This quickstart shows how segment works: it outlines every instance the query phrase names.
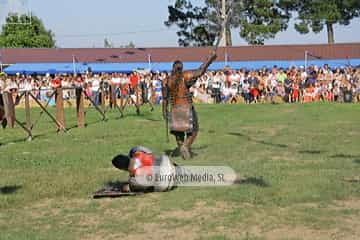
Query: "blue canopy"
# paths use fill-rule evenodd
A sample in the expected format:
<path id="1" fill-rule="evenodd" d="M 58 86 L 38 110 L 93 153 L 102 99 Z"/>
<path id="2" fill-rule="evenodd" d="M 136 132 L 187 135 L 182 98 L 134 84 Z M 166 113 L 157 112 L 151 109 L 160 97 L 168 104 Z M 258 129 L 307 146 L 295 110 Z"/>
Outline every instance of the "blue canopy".
<path id="1" fill-rule="evenodd" d="M 24 74 L 38 74 L 43 75 L 47 73 L 53 74 L 64 73 L 68 74 L 79 73 L 85 73 L 90 67 L 93 73 L 111 73 L 115 72 L 124 73 L 129 73 L 139 69 L 149 69 L 149 63 L 145 62 L 138 62 L 136 63 L 74 63 L 38 63 L 34 64 L 24 63 L 20 63 L 14 64 L 6 68 L 5 71 L 8 75 L 13 75 L 17 73 Z M 250 69 L 270 68 L 276 64 L 279 68 L 288 68 L 292 66 L 304 66 L 304 60 L 297 60 L 295 61 L 241 61 L 219 62 L 214 62 L 209 68 L 209 70 L 220 70 L 228 66 L 232 69 L 239 69 L 243 68 Z M 360 65 L 360 59 L 346 59 L 326 60 L 320 59 L 322 60 L 309 60 L 307 64 L 312 65 L 322 66 L 327 63 L 332 68 L 341 67 L 350 65 L 355 66 Z M 151 71 L 170 72 L 172 68 L 172 62 L 154 62 L 150 64 L 151 67 Z M 184 69 L 189 70 L 198 69 L 202 62 L 184 62 Z"/>

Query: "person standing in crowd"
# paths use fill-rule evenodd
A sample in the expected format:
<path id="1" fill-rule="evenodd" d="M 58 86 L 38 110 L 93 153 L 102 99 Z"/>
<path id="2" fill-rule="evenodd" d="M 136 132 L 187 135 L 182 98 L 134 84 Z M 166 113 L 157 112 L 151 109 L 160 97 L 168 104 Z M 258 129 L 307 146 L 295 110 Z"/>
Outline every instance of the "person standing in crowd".
<path id="1" fill-rule="evenodd" d="M 255 70 L 251 70 L 249 75 L 248 82 L 250 86 L 251 102 L 252 100 L 255 104 L 256 103 L 258 102 L 259 90 L 259 80 L 256 75 Z"/>
<path id="2" fill-rule="evenodd" d="M 269 76 L 268 81 L 269 89 L 268 87 L 270 97 L 271 99 L 271 103 L 275 103 L 275 98 L 277 94 L 278 80 L 278 73 L 277 66 L 275 65 L 272 70 L 271 74 Z"/>
<path id="3" fill-rule="evenodd" d="M 224 86 L 222 87 L 221 92 L 221 99 L 222 103 L 227 103 L 230 99 L 231 96 L 229 95 L 231 94 L 230 91 L 230 86 L 231 82 L 230 81 L 226 81 Z"/>
<path id="4" fill-rule="evenodd" d="M 244 99 L 246 104 L 250 104 L 251 103 L 251 99 L 250 84 L 248 80 L 249 79 L 245 79 L 242 85 L 242 89 L 243 97 Z"/>
<path id="5" fill-rule="evenodd" d="M 233 83 L 229 91 L 230 93 L 230 98 L 229 102 L 232 104 L 234 104 L 238 103 L 237 94 L 238 96 L 238 91 L 237 84 L 235 83 Z"/>
<path id="6" fill-rule="evenodd" d="M 284 84 L 286 79 L 287 79 L 287 75 L 284 70 L 283 68 L 280 68 L 278 72 L 277 73 L 277 79 L 278 83 L 282 85 Z"/>
<path id="7" fill-rule="evenodd" d="M 1 124 L 3 129 L 5 129 L 7 125 L 7 120 L 5 116 L 5 112 L 3 98 L 3 92 L 6 88 L 6 84 L 5 79 L 6 75 L 4 73 L 0 73 L 0 122 Z"/>
<path id="8" fill-rule="evenodd" d="M 292 89 L 293 83 L 292 81 L 288 76 L 285 80 L 284 84 L 285 94 L 284 101 L 288 103 L 291 103 L 291 99 Z"/>
<path id="9" fill-rule="evenodd" d="M 100 82 L 99 75 L 94 75 L 93 79 L 92 77 L 91 80 L 91 85 L 92 99 L 97 107 L 100 103 Z"/>
<path id="10" fill-rule="evenodd" d="M 159 77 L 155 77 L 157 78 L 153 79 L 152 86 L 154 90 L 155 96 L 155 104 L 159 105 L 163 99 L 162 88 L 163 88 L 161 79 Z"/>
<path id="11" fill-rule="evenodd" d="M 292 93 L 291 97 L 292 95 L 291 100 L 294 104 L 295 103 L 299 102 L 299 95 L 300 97 L 299 91 L 300 93 L 299 85 L 298 81 L 294 81 L 292 85 Z"/>
<path id="12" fill-rule="evenodd" d="M 217 104 L 219 104 L 221 101 L 221 89 L 220 91 L 221 83 L 221 79 L 220 72 L 218 72 L 214 77 L 214 79 L 212 85 L 212 94 L 214 98 L 214 102 Z"/>

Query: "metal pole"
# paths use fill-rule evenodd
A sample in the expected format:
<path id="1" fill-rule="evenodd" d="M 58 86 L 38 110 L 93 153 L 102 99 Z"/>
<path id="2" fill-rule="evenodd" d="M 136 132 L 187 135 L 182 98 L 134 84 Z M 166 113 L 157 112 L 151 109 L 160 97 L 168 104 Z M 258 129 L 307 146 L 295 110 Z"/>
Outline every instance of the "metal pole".
<path id="1" fill-rule="evenodd" d="M 76 70 L 75 61 L 75 57 L 76 56 L 72 55 L 73 59 L 73 70 L 75 76 L 76 74 Z"/>
<path id="2" fill-rule="evenodd" d="M 225 67 L 229 66 L 228 65 L 228 56 L 226 48 L 225 50 Z"/>
<path id="3" fill-rule="evenodd" d="M 151 54 L 148 54 L 148 66 L 150 72 L 151 70 Z"/>

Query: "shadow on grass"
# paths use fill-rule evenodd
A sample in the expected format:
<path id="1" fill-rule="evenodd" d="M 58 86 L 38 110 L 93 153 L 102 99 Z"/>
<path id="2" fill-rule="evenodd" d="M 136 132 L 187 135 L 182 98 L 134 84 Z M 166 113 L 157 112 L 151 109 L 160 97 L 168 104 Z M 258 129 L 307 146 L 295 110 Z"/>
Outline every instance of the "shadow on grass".
<path id="1" fill-rule="evenodd" d="M 178 157 L 180 156 L 180 152 L 176 149 L 178 148 L 173 148 L 175 149 L 168 149 L 163 152 L 168 156 L 174 157 Z M 193 147 L 191 149 L 191 153 L 192 157 L 195 157 L 199 155 L 195 152 L 193 151 L 198 151 L 206 149 L 210 146 L 207 145 L 201 145 L 203 146 Z"/>
<path id="2" fill-rule="evenodd" d="M 351 158 L 355 159 L 360 158 L 360 156 L 353 155 L 349 154 L 338 154 L 330 156 L 332 158 Z"/>
<path id="3" fill-rule="evenodd" d="M 241 179 L 237 179 L 234 183 L 234 184 L 243 185 L 253 185 L 259 187 L 264 187 L 262 188 L 270 187 L 270 184 L 266 182 L 263 178 L 251 177 L 247 177 L 249 178 Z"/>
<path id="4" fill-rule="evenodd" d="M 13 194 L 17 192 L 17 191 L 23 187 L 19 186 L 15 185 L 17 186 L 8 186 L 0 187 L 0 194 L 4 194 L 5 195 L 9 194 Z"/>
<path id="5" fill-rule="evenodd" d="M 107 122 L 102 120 L 98 120 L 96 121 L 95 121 L 83 124 L 86 126 L 84 127 L 88 127 L 92 125 L 98 124 L 102 122 Z M 72 125 L 71 127 L 67 127 L 66 130 L 69 131 L 73 129 L 79 128 L 78 127 L 77 123 L 76 125 Z"/>
<path id="6" fill-rule="evenodd" d="M 191 148 L 194 150 L 203 150 L 208 148 L 210 146 L 208 145 L 201 145 L 203 146 L 193 147 Z"/>
<path id="7" fill-rule="evenodd" d="M 29 142 L 33 141 L 38 138 L 40 138 L 46 136 L 46 134 L 40 134 L 36 135 L 32 136 L 32 137 L 31 141 L 28 140 L 28 137 L 20 138 L 22 139 L 17 139 L 12 141 L 4 142 L 0 143 L 0 147 L 5 146 L 10 144 L 14 144 L 21 143 Z"/>
<path id="8" fill-rule="evenodd" d="M 319 150 L 302 150 L 300 151 L 299 152 L 299 153 L 304 154 L 311 154 L 315 155 L 320 154 L 323 152 Z"/>
<path id="9" fill-rule="evenodd" d="M 169 149 L 164 151 L 165 155 L 172 157 L 179 157 L 180 155 L 181 154 L 177 152 L 176 149 Z"/>
<path id="10" fill-rule="evenodd" d="M 109 188 L 114 190 L 121 191 L 123 186 L 128 183 L 126 182 L 114 181 L 110 181 L 105 183 L 105 188 Z"/>
<path id="11" fill-rule="evenodd" d="M 240 137 L 244 137 L 248 139 L 248 141 L 249 141 L 261 144 L 270 146 L 274 147 L 283 148 L 288 148 L 288 145 L 284 144 L 280 144 L 269 142 L 262 140 L 257 140 L 253 139 L 247 135 L 240 133 L 230 132 L 232 133 L 228 133 L 228 135 Z"/>
<path id="12" fill-rule="evenodd" d="M 122 192 L 123 186 L 127 184 L 128 184 L 128 182 L 116 181 L 108 181 L 110 182 L 106 182 L 105 185 L 104 189 L 110 190 L 113 191 Z M 146 190 L 140 192 L 136 191 L 136 192 L 141 193 L 149 193 L 154 192 L 154 189 L 151 187 Z"/>
<path id="13" fill-rule="evenodd" d="M 156 119 L 148 118 L 144 118 L 144 120 L 154 122 L 161 122 L 164 120 Z"/>
<path id="14" fill-rule="evenodd" d="M 360 159 L 356 159 L 355 158 L 354 163 L 359 164 L 360 164 Z"/>

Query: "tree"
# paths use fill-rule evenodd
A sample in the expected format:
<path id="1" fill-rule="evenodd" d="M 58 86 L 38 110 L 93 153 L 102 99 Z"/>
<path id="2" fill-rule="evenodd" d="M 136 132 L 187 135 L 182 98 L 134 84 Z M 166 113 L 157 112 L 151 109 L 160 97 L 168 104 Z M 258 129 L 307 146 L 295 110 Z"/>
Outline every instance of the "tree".
<path id="1" fill-rule="evenodd" d="M 38 17 L 25 15 L 9 14 L 4 25 L 2 27 L 2 31 L 0 35 L 0 47 L 17 48 L 54 48 L 55 46 L 54 34 L 50 30 L 46 30 L 46 29 L 43 23 Z"/>
<path id="2" fill-rule="evenodd" d="M 265 40 L 275 38 L 276 34 L 287 29 L 289 20 L 291 16 L 288 11 L 284 11 L 280 6 L 277 1 L 273 0 L 247 0 L 241 1 L 235 6 L 236 22 L 235 26 L 239 26 L 240 30 L 240 36 L 244 39 L 250 44 L 257 45 L 264 45 Z"/>
<path id="3" fill-rule="evenodd" d="M 250 44 L 263 44 L 266 39 L 274 38 L 278 32 L 283 31 L 287 29 L 290 16 L 289 12 L 282 9 L 276 0 L 226 0 L 227 8 L 233 8 L 232 14 L 226 27 L 226 31 L 229 39 L 231 39 L 231 28 L 239 28 L 240 36 Z M 205 0 L 205 7 L 193 6 L 190 1 L 182 0 L 177 0 L 173 6 L 169 6 L 169 15 L 168 19 L 164 24 L 169 27 L 175 25 L 180 29 L 177 33 L 179 37 L 179 45 L 184 46 L 208 46 L 213 44 L 220 31 L 223 20 L 222 15 L 221 0 Z M 231 40 L 226 44 L 231 46 Z"/>
<path id="4" fill-rule="evenodd" d="M 106 38 L 104 40 L 104 48 L 113 48 L 114 47 L 111 41 Z"/>
<path id="5" fill-rule="evenodd" d="M 180 29 L 177 33 L 179 38 L 178 42 L 180 46 L 207 46 L 212 45 L 215 40 L 217 34 L 218 26 L 217 22 L 213 23 L 215 19 L 210 19 L 209 7 L 194 7 L 190 1 L 184 0 L 177 0 L 173 6 L 168 6 L 169 15 L 165 25 L 169 27 L 175 25 Z"/>
<path id="6" fill-rule="evenodd" d="M 349 25 L 351 20 L 356 17 L 360 16 L 360 0 L 330 0 L 326 1 L 318 0 L 283 0 L 278 4 L 287 11 L 293 11 L 297 13 L 297 20 L 295 24 L 295 29 L 302 34 L 306 34 L 310 32 L 310 28 L 315 34 L 321 32 L 326 25 L 328 36 L 328 43 L 331 44 L 335 42 L 334 30 L 333 29 L 334 24 Z"/>
<path id="7" fill-rule="evenodd" d="M 128 43 L 129 44 L 124 47 L 126 48 L 135 48 L 136 47 L 133 41 L 131 41 Z"/>
<path id="8" fill-rule="evenodd" d="M 120 48 L 135 48 L 136 47 L 133 41 L 131 41 L 126 45 L 121 45 Z"/>

